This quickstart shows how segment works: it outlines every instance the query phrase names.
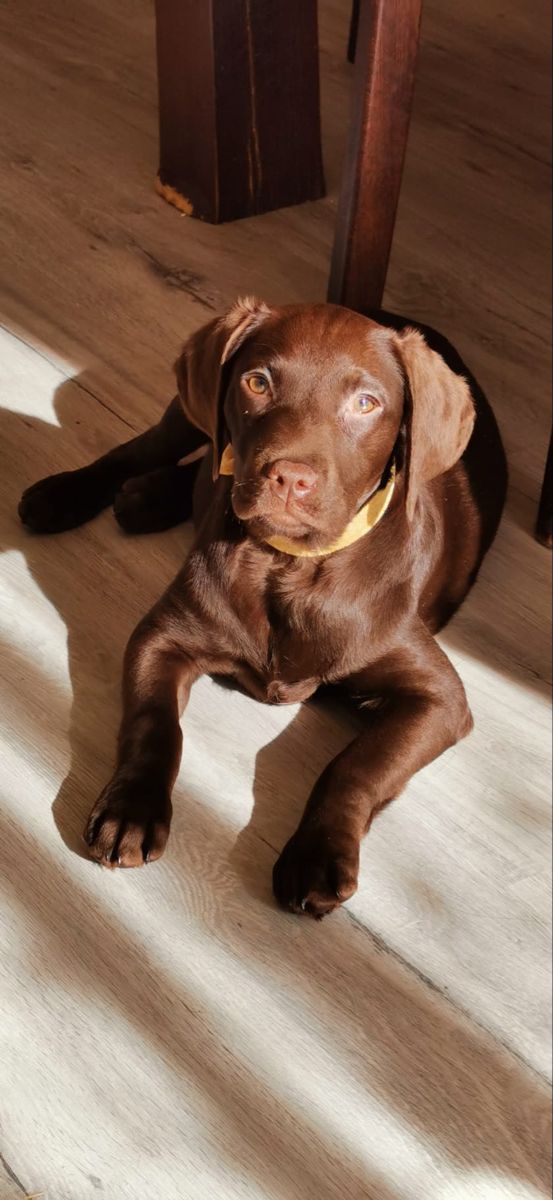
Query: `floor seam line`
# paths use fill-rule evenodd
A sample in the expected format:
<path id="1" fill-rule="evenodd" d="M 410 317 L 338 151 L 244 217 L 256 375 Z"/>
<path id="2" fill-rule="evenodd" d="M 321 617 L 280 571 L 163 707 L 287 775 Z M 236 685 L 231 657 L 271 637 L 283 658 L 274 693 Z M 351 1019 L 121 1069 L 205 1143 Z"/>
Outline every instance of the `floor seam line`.
<path id="1" fill-rule="evenodd" d="M 541 1084 L 551 1088 L 551 1080 L 531 1063 L 519 1052 L 505 1041 L 492 1029 L 480 1021 L 461 1004 L 456 1001 L 418 967 L 403 956 L 400 952 L 396 950 L 352 913 L 344 910 L 350 922 L 368 936 L 380 952 L 389 956 L 412 975 L 416 977 L 418 981 L 426 986 L 456 1013 L 500 1047 L 529 1072 Z"/>
<path id="2" fill-rule="evenodd" d="M 86 385 L 81 382 L 78 376 L 69 374 L 61 365 L 55 362 L 43 351 L 30 343 L 23 337 L 11 329 L 2 322 L 0 322 L 0 328 L 10 336 L 39 356 L 43 360 L 60 372 L 67 381 L 72 383 L 86 394 L 90 395 L 95 401 L 134 433 L 138 432 L 133 426 L 96 393 Z"/>
<path id="3" fill-rule="evenodd" d="M 551 1080 L 513 1047 L 503 1040 L 494 1030 L 483 1024 L 464 1007 L 449 995 L 429 976 L 390 945 L 378 934 L 346 908 L 342 907 L 343 914 L 350 922 L 372 941 L 377 951 L 388 956 L 422 984 L 426 986 L 446 1004 L 453 1012 L 458 1014 L 472 1026 L 499 1046 L 521 1066 L 525 1068 L 542 1086 L 544 1085 L 550 1090 L 552 1085 Z M 256 832 L 256 838 L 278 855 L 279 851 Z"/>
<path id="4" fill-rule="evenodd" d="M 27 1190 L 15 1172 L 11 1168 L 2 1152 L 0 1150 L 0 1162 L 9 1178 L 21 1191 L 22 1195 L 26 1197 L 28 1194 Z"/>
<path id="5" fill-rule="evenodd" d="M 75 377 L 68 377 L 81 391 L 90 396 L 105 409 L 124 424 L 132 433 L 136 434 L 139 432 L 130 423 L 117 412 L 110 407 L 106 401 L 101 398 L 87 386 L 82 383 L 79 378 Z"/>

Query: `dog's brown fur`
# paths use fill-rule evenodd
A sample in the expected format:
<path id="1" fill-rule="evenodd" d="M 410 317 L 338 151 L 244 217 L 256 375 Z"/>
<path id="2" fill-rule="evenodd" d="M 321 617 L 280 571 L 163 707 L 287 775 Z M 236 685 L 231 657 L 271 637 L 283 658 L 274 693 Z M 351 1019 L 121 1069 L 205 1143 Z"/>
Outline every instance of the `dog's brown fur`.
<path id="1" fill-rule="evenodd" d="M 133 634 L 124 659 L 124 709 L 115 774 L 93 809 L 85 834 L 92 856 L 108 866 L 136 866 L 163 854 L 171 818 L 171 792 L 182 754 L 179 717 L 193 683 L 203 672 L 230 675 L 258 699 L 276 704 L 308 699 L 322 684 L 339 684 L 361 713 L 365 729 L 325 770 L 309 799 L 302 821 L 274 867 L 274 890 L 281 905 L 321 917 L 353 894 L 357 883 L 360 841 L 376 812 L 401 791 L 413 774 L 470 731 L 472 722 L 461 680 L 433 637 L 466 596 L 498 525 L 506 487 L 505 459 L 495 421 L 485 398 L 451 346 L 432 330 L 414 330 L 404 320 L 380 313 L 375 321 L 327 304 L 273 309 L 255 301 L 243 301 L 190 339 L 177 365 L 179 392 L 158 426 L 83 469 L 44 480 L 23 494 L 21 518 L 34 531 L 50 532 L 80 524 L 112 501 L 121 526 L 131 532 L 166 527 L 190 516 L 193 490 L 198 536 L 192 551 L 175 581 Z M 396 485 L 389 511 L 370 533 L 335 554 L 296 558 L 269 547 L 265 539 L 275 533 L 295 538 L 307 549 L 325 551 L 388 473 L 395 461 Z M 235 478 L 217 477 L 220 454 L 230 440 L 235 456 Z M 199 467 L 176 464 L 209 439 L 213 451 Z M 264 372 L 268 386 L 261 396 L 250 391 L 250 374 Z"/>

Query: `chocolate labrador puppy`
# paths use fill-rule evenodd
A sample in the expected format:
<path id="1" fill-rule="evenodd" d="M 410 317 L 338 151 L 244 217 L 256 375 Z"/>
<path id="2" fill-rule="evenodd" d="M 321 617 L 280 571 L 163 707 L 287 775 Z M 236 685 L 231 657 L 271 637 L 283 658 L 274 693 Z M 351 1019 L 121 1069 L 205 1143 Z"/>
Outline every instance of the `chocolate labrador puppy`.
<path id="1" fill-rule="evenodd" d="M 191 337 L 176 366 L 179 392 L 157 426 L 84 468 L 48 478 L 26 491 L 20 505 L 21 520 L 35 532 L 54 532 L 76 526 L 112 503 L 119 522 L 126 531 L 162 529 L 194 515 L 199 533 L 179 575 L 131 636 L 124 661 L 124 707 L 115 773 L 93 809 L 84 834 L 92 856 L 106 866 L 136 867 L 163 854 L 171 821 L 171 794 L 182 752 L 179 719 L 194 681 L 204 672 L 230 676 L 258 700 L 275 704 L 307 700 L 323 683 L 340 685 L 362 718 L 362 731 L 321 774 L 298 827 L 274 867 L 274 893 L 283 907 L 321 917 L 352 896 L 357 886 L 360 843 L 375 814 L 404 788 L 413 774 L 470 732 L 472 722 L 462 682 L 434 637 L 467 595 L 497 528 L 505 496 L 506 466 L 498 430 L 487 401 L 452 347 L 433 331 L 383 313 L 375 320 L 326 304 L 272 308 L 248 298 Z M 207 443 L 210 451 L 197 466 L 178 462 Z"/>

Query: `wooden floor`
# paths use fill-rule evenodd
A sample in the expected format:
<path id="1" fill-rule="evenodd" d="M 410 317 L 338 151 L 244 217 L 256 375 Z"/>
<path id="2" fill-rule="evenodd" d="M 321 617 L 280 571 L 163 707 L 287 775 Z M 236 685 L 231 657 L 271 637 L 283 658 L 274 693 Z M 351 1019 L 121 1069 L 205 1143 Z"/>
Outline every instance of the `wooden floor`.
<path id="1" fill-rule="evenodd" d="M 165 860 L 141 872 L 105 873 L 81 856 L 79 835 L 86 813 L 108 774 L 113 754 L 122 649 L 134 624 L 176 571 L 190 536 L 186 529 L 132 541 L 119 533 L 109 512 L 82 530 L 44 541 L 24 534 L 14 515 L 19 491 L 38 476 L 79 463 L 151 423 L 172 393 L 171 364 L 187 334 L 244 291 L 276 301 L 324 298 L 350 78 L 344 55 L 347 0 L 320 0 L 328 199 L 218 229 L 189 221 L 155 196 L 156 120 L 152 9 L 146 0 L 5 3 L 2 10 L 0 248 L 3 279 L 0 412 L 1 566 L 1 956 L 2 1200 L 39 1192 L 48 1200 L 362 1200 L 532 1200 L 549 1195 L 550 829 L 549 556 L 530 537 L 549 431 L 547 5 L 503 0 L 427 0 L 413 125 L 387 296 L 388 306 L 436 325 L 459 346 L 495 404 L 511 460 L 508 514 L 474 593 L 442 640 L 465 680 L 476 721 L 475 734 L 424 772 L 376 824 L 364 849 L 360 890 L 347 909 L 321 925 L 278 913 L 270 899 L 270 871 L 320 769 L 350 735 L 343 717 L 319 707 L 267 709 L 206 679 L 197 684 L 185 722 L 185 755 L 176 790 L 175 828 Z"/>

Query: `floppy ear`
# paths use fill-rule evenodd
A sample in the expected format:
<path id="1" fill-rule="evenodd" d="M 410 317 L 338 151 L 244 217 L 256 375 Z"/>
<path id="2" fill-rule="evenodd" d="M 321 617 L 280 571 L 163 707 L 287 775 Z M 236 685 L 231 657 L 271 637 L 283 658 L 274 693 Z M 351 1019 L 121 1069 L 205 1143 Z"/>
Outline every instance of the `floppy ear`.
<path id="1" fill-rule="evenodd" d="M 407 432 L 406 487 L 406 509 L 408 517 L 412 519 L 419 489 L 422 485 L 448 470 L 460 458 L 470 439 L 475 419 L 475 412 L 469 385 L 465 379 L 451 370 L 441 355 L 430 349 L 422 335 L 414 329 L 408 329 L 395 337 L 396 347 L 407 383 L 405 414 Z"/>
<path id="2" fill-rule="evenodd" d="M 239 300 L 223 317 L 212 321 L 190 337 L 175 365 L 179 393 L 183 409 L 190 422 L 208 436 L 213 446 L 213 479 L 218 478 L 223 420 L 222 409 L 224 397 L 223 380 L 224 366 L 247 338 L 270 314 L 270 309 L 262 302 L 250 297 Z"/>

